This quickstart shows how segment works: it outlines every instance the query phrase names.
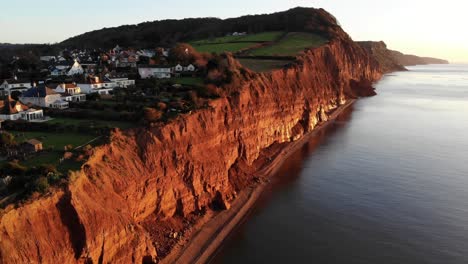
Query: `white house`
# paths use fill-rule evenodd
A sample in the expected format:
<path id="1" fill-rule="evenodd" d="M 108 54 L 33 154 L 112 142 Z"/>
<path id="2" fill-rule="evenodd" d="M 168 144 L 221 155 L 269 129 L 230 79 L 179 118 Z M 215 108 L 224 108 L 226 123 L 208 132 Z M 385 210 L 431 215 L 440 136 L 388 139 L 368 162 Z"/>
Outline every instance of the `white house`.
<path id="1" fill-rule="evenodd" d="M 146 66 L 142 66 L 138 68 L 138 71 L 142 79 L 155 78 L 160 78 L 158 79 L 167 78 L 171 78 L 172 68 L 171 66 L 162 66 L 152 65 L 148 65 Z"/>
<path id="2" fill-rule="evenodd" d="M 174 68 L 175 71 L 177 72 L 181 72 L 185 69 L 184 68 L 181 64 L 177 64 Z"/>
<path id="3" fill-rule="evenodd" d="M 61 61 L 59 61 L 59 62 L 55 64 L 55 68 L 61 70 L 66 70 L 68 71 L 71 67 L 72 66 L 71 63 L 65 60 Z"/>
<path id="4" fill-rule="evenodd" d="M 182 66 L 181 64 L 178 64 L 173 68 L 173 72 L 176 77 L 180 77 L 183 74 L 192 74 L 196 71 L 196 67 L 192 64 L 190 64 L 186 66 Z"/>
<path id="5" fill-rule="evenodd" d="M 67 69 L 61 69 L 55 68 L 51 70 L 50 73 L 51 76 L 62 76 L 67 75 L 68 72 Z"/>
<path id="6" fill-rule="evenodd" d="M 186 72 L 194 72 L 196 71 L 196 67 L 192 64 L 190 64 L 186 66 L 185 65 L 184 70 Z"/>
<path id="7" fill-rule="evenodd" d="M 80 83 L 76 84 L 80 87 L 82 92 L 86 94 L 97 93 L 101 95 L 110 95 L 113 90 L 115 86 L 114 86 L 110 84 L 106 84 L 102 81 L 101 81 L 99 77 L 89 77 L 87 81 L 82 83 Z"/>
<path id="8" fill-rule="evenodd" d="M 181 64 L 177 64 L 174 68 L 174 71 L 177 72 L 195 72 L 196 68 L 193 64 L 190 64 L 186 66 L 182 66 Z"/>
<path id="9" fill-rule="evenodd" d="M 137 51 L 137 55 L 152 58 L 150 57 L 154 57 L 156 54 L 155 50 L 154 50 L 144 49 L 146 50 L 141 50 Z"/>
<path id="10" fill-rule="evenodd" d="M 108 79 L 113 82 L 116 83 L 117 87 L 123 88 L 127 88 L 128 86 L 135 85 L 135 80 L 131 80 L 128 78 L 115 78 L 109 77 Z"/>
<path id="11" fill-rule="evenodd" d="M 43 110 L 38 110 L 33 108 L 29 108 L 29 107 L 23 104 L 18 101 L 13 100 L 9 95 L 4 101 L 0 101 L 0 120 L 16 120 L 23 119 L 21 120 L 32 121 L 44 119 Z"/>
<path id="12" fill-rule="evenodd" d="M 32 87 L 31 82 L 23 80 L 19 80 L 15 77 L 14 79 L 10 79 L 4 80 L 2 84 L 0 86 L 0 95 L 5 96 L 11 95 L 12 92 L 17 91 L 22 93 Z"/>
<path id="13" fill-rule="evenodd" d="M 243 36 L 247 35 L 247 32 L 235 32 L 231 35 L 234 36 Z"/>
<path id="14" fill-rule="evenodd" d="M 81 92 L 81 88 L 74 83 L 70 84 L 66 84 L 64 83 L 59 85 L 58 85 L 56 89 L 54 90 L 58 93 L 61 94 L 62 98 L 63 101 L 72 102 L 82 102 L 86 101 L 86 95 Z"/>
<path id="15" fill-rule="evenodd" d="M 22 103 L 26 104 L 30 104 L 35 106 L 53 108 L 63 109 L 68 108 L 69 105 L 68 102 L 64 101 L 61 94 L 48 87 L 44 83 L 30 89 L 29 89 L 20 96 L 19 99 Z"/>
<path id="16" fill-rule="evenodd" d="M 83 68 L 77 60 L 76 59 L 73 65 L 69 71 L 68 71 L 67 75 L 69 76 L 80 75 L 84 73 L 84 69 Z"/>
<path id="17" fill-rule="evenodd" d="M 56 61 L 56 57 L 54 56 L 40 56 L 40 60 L 44 62 L 49 62 L 54 61 L 54 62 Z"/>

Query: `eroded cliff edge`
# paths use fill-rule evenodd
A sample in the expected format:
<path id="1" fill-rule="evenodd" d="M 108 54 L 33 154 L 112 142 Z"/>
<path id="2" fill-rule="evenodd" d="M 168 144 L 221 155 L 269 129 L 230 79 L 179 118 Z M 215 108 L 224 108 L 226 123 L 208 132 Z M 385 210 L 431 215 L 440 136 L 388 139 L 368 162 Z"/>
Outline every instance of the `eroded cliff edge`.
<path id="1" fill-rule="evenodd" d="M 327 45 L 307 51 L 289 68 L 268 73 L 257 74 L 242 68 L 234 58 L 228 56 L 227 61 L 233 73 L 233 82 L 225 88 L 232 91 L 231 96 L 212 101 L 210 107 L 178 118 L 166 125 L 114 133 L 109 144 L 99 148 L 85 165 L 75 181 L 66 188 L 10 211 L 0 218 L 0 259 L 5 263 L 140 263 L 156 259 L 158 245 L 151 238 L 142 223 L 151 216 L 160 219 L 170 218 L 176 215 L 185 216 L 191 213 L 210 209 L 214 203 L 226 205 L 233 200 L 239 191 L 254 182 L 252 167 L 263 150 L 274 144 L 297 140 L 327 118 L 327 113 L 350 98 L 375 94 L 371 84 L 382 76 L 382 71 L 378 63 L 343 33 L 339 33 Z"/>

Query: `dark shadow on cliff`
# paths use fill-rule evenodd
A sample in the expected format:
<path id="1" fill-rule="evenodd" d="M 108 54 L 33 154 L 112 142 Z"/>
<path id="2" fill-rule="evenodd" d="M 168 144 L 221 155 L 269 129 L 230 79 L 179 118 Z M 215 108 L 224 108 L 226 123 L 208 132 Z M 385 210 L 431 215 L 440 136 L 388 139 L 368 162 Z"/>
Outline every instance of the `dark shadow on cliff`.
<path id="1" fill-rule="evenodd" d="M 66 192 L 59 201 L 56 206 L 60 213 L 60 217 L 63 224 L 68 228 L 69 234 L 69 239 L 72 245 L 75 255 L 75 259 L 79 259 L 85 247 L 86 243 L 86 234 L 85 229 L 79 219 L 78 213 L 74 207 L 71 203 L 71 192 Z"/>

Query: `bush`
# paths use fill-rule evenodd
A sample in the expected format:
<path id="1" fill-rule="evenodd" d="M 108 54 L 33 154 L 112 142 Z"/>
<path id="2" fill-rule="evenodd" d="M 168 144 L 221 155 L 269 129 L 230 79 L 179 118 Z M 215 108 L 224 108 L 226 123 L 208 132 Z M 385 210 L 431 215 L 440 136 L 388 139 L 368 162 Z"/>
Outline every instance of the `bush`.
<path id="1" fill-rule="evenodd" d="M 39 193 L 43 194 L 48 191 L 49 186 L 48 179 L 45 177 L 40 177 L 35 181 L 31 187 L 31 191 L 35 192 L 39 192 Z"/>
<path id="2" fill-rule="evenodd" d="M 26 174 L 27 170 L 28 169 L 24 166 L 23 166 L 16 162 L 10 162 L 6 164 L 1 168 L 2 175 L 13 175 L 17 176 L 17 175 L 21 176 Z"/>
<path id="3" fill-rule="evenodd" d="M 144 109 L 144 117 L 146 121 L 151 122 L 155 122 L 159 120 L 160 120 L 163 115 L 164 114 L 160 111 L 153 108 L 149 108 L 149 107 Z"/>
<path id="4" fill-rule="evenodd" d="M 1 134 L 0 132 L 0 146 L 5 147 L 9 147 L 15 145 L 16 145 L 15 137 L 11 134 L 6 132 L 2 132 Z"/>

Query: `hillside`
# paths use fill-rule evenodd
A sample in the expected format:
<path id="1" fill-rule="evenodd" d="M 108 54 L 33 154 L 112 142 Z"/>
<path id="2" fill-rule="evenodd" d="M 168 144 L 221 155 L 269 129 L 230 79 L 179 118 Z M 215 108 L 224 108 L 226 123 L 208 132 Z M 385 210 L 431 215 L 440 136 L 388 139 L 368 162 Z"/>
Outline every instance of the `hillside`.
<path id="1" fill-rule="evenodd" d="M 168 123 L 122 131 L 116 130 L 107 144 L 97 148 L 81 170 L 73 174 L 73 181 L 49 194 L 18 206 L 6 208 L 0 215 L 0 263 L 161 263 L 173 248 L 185 244 L 197 230 L 196 225 L 200 220 L 217 214 L 220 210 L 229 208 L 236 198 L 269 179 L 260 173 L 272 163 L 280 163 L 282 150 L 306 137 L 329 118 L 337 109 L 360 96 L 376 95 L 371 84 L 381 78 L 382 70 L 377 61 L 351 39 L 337 24 L 335 18 L 322 9 L 296 9 L 271 15 L 248 17 L 221 22 L 214 19 L 213 28 L 223 37 L 227 31 L 249 31 L 249 27 L 258 32 L 280 31 L 310 33 L 329 40 L 317 47 L 302 51 L 290 65 L 280 70 L 258 73 L 245 68 L 230 54 L 225 55 L 224 63 L 233 80 L 219 88 L 231 91 L 229 95 L 210 101 L 209 106 L 177 117 Z M 187 31 L 181 34 L 170 33 L 160 35 L 167 39 L 210 38 Z M 76 43 L 93 44 L 88 36 L 76 38 Z M 280 42 L 278 49 L 290 51 L 288 45 Z M 206 31 L 200 26 L 198 32 Z"/>
<path id="2" fill-rule="evenodd" d="M 411 55 L 400 53 L 402 52 L 392 50 L 391 52 L 394 58 L 401 64 L 405 66 L 423 65 L 430 64 L 449 64 L 449 61 L 442 59 L 427 57 L 420 57 L 415 55 Z"/>
<path id="3" fill-rule="evenodd" d="M 86 33 L 63 41 L 59 46 L 81 48 L 111 48 L 118 44 L 121 46 L 139 48 L 153 48 L 156 46 L 170 46 L 177 42 L 187 42 L 211 38 L 223 37 L 230 33 L 237 32 L 246 32 L 250 34 L 273 31 L 304 32 L 308 32 L 317 34 L 326 38 L 333 35 L 339 26 L 335 18 L 322 9 L 300 8 L 299 7 L 287 11 L 264 15 L 252 15 L 222 20 L 217 18 L 195 18 L 179 20 L 166 20 L 142 23 L 137 25 L 129 25 L 112 28 L 106 28 Z"/>
<path id="4" fill-rule="evenodd" d="M 400 52 L 388 49 L 386 44 L 382 41 L 378 42 L 372 41 L 361 41 L 357 43 L 371 54 L 381 65 L 383 71 L 387 73 L 395 71 L 406 71 L 405 66 L 423 65 L 430 64 L 448 64 L 449 62 L 445 60 L 441 59 L 426 57 L 421 57 L 414 55 L 410 55 L 404 54 Z"/>
<path id="5" fill-rule="evenodd" d="M 368 41 L 361 42 L 356 42 L 367 51 L 380 63 L 382 68 L 385 73 L 396 71 L 405 71 L 406 69 L 398 60 L 394 55 L 392 51 L 387 48 L 386 44 L 382 41 L 378 42 Z"/>

